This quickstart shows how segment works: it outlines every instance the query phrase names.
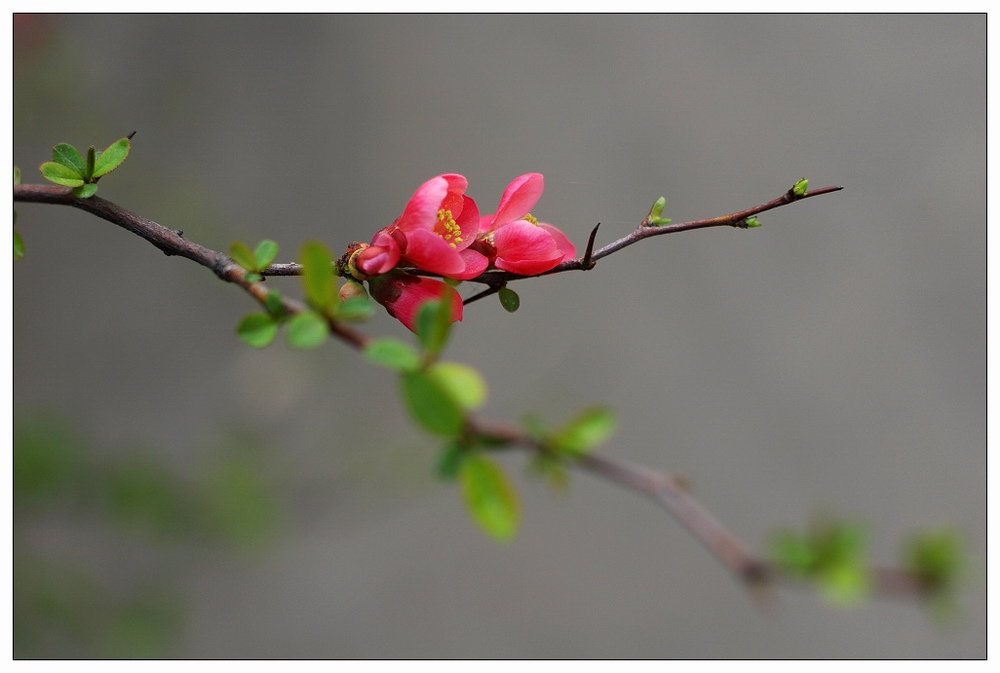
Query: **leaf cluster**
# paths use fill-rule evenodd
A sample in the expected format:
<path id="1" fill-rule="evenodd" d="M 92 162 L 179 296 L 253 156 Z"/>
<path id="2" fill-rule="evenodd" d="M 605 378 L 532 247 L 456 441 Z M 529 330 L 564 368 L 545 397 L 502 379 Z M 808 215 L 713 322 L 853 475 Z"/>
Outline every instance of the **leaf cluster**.
<path id="1" fill-rule="evenodd" d="M 318 347 L 329 337 L 331 321 L 359 321 L 370 316 L 374 309 L 367 295 L 341 297 L 344 293 L 338 292 L 331 254 L 323 244 L 315 241 L 305 244 L 300 251 L 301 277 L 308 309 L 300 312 L 288 313 L 279 292 L 273 289 L 268 292 L 265 302 L 266 311 L 249 314 L 238 324 L 237 331 L 240 338 L 250 346 L 262 348 L 273 342 L 281 325 L 285 323 L 288 345 L 299 350 Z M 278 254 L 278 246 L 274 241 L 264 240 L 252 251 L 245 243 L 237 242 L 231 246 L 230 253 L 234 260 L 247 271 L 246 278 L 250 283 L 263 281 L 263 273 Z"/>
<path id="2" fill-rule="evenodd" d="M 53 160 L 40 165 L 39 170 L 46 179 L 56 184 L 73 188 L 74 195 L 80 198 L 89 198 L 97 192 L 97 183 L 100 178 L 118 168 L 126 159 L 130 150 L 130 140 L 134 133 L 115 141 L 103 151 L 97 151 L 94 146 L 90 146 L 85 157 L 70 143 L 60 143 L 53 147 Z"/>
<path id="3" fill-rule="evenodd" d="M 837 520 L 824 516 L 814 518 L 806 532 L 780 531 L 773 536 L 771 548 L 774 562 L 777 566 L 790 575 L 816 583 L 822 595 L 831 603 L 845 605 L 858 603 L 867 596 L 871 585 L 870 570 L 865 558 L 867 538 L 864 528 L 857 522 Z"/>

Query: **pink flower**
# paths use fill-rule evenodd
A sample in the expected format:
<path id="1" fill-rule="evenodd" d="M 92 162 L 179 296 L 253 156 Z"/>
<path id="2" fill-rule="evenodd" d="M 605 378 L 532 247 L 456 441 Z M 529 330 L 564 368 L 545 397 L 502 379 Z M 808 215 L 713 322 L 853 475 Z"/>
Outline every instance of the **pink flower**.
<path id="1" fill-rule="evenodd" d="M 480 221 L 479 236 L 474 247 L 488 257 L 492 265 L 500 269 L 524 275 L 535 275 L 549 270 L 564 260 L 575 257 L 576 248 L 559 229 L 547 223 L 538 222 L 529 212 L 539 199 L 544 189 L 544 175 L 537 173 L 529 173 L 514 179 L 508 186 L 502 196 L 495 214 L 482 217 Z"/>
<path id="2" fill-rule="evenodd" d="M 437 300 L 445 296 L 451 300 L 452 322 L 461 321 L 463 316 L 463 303 L 459 294 L 453 287 L 439 280 L 414 275 L 400 271 L 396 271 L 377 276 L 368 280 L 371 296 L 386 308 L 389 314 L 403 323 L 407 328 L 415 333 L 417 315 L 421 306 L 428 301 Z"/>
<path id="3" fill-rule="evenodd" d="M 485 256 L 469 247 L 475 240 L 480 224 L 479 211 L 474 201 L 465 194 L 468 184 L 466 178 L 457 174 L 444 174 L 431 179 L 419 187 L 406 205 L 402 214 L 393 224 L 378 231 L 369 246 L 359 253 L 354 262 L 358 271 L 367 276 L 375 276 L 386 273 L 398 266 L 412 266 L 425 271 L 457 279 L 470 279 L 482 273 L 489 265 Z"/>

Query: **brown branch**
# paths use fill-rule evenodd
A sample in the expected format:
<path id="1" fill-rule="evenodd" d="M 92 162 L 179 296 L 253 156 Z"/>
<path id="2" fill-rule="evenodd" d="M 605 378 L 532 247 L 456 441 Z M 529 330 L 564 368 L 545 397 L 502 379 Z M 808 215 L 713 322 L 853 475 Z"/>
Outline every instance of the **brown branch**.
<path id="1" fill-rule="evenodd" d="M 225 254 L 205 247 L 183 238 L 182 232 L 170 229 L 97 196 L 77 198 L 70 188 L 51 185 L 14 185 L 14 201 L 65 205 L 83 210 L 115 224 L 148 241 L 167 255 L 185 257 L 213 271 L 220 279 L 240 286 L 263 306 L 270 290 L 261 282 L 251 282 L 246 279 L 246 271 Z M 331 332 L 344 342 L 357 348 L 363 348 L 370 338 L 337 321 L 328 320 Z M 289 314 L 299 313 L 307 309 L 301 302 L 282 297 L 283 310 Z"/>
<path id="2" fill-rule="evenodd" d="M 570 464 L 582 470 L 646 496 L 662 506 L 708 549 L 711 554 L 750 589 L 759 589 L 774 583 L 801 584 L 802 580 L 788 575 L 772 563 L 748 551 L 746 546 L 689 492 L 686 481 L 670 473 L 599 455 L 594 452 L 576 457 Z M 904 568 L 871 567 L 872 579 L 871 594 L 883 597 L 904 597 L 923 596 L 926 588 L 915 574 Z M 480 419 L 469 422 L 468 432 L 505 444 L 515 445 L 531 451 L 544 452 L 548 450 L 517 426 Z"/>
<path id="3" fill-rule="evenodd" d="M 742 542 L 689 493 L 683 481 L 670 473 L 590 453 L 571 462 L 575 467 L 646 496 L 664 507 L 729 570 L 749 587 L 758 588 L 779 581 L 796 582 L 773 564 L 749 552 Z M 148 241 L 166 254 L 185 257 L 213 271 L 220 279 L 240 286 L 264 306 L 269 291 L 262 282 L 251 282 L 246 279 L 247 272 L 228 256 L 185 239 L 180 231 L 170 229 L 99 197 L 77 198 L 69 188 L 45 185 L 14 185 L 14 201 L 65 205 L 81 209 L 122 227 Z M 799 196 L 790 192 L 766 204 L 721 217 L 663 226 L 653 226 L 643 222 L 634 232 L 598 250 L 593 250 L 597 227 L 592 230 L 583 257 L 563 263 L 542 275 L 576 269 L 589 269 L 600 259 L 648 237 L 713 226 L 744 226 L 747 217 L 805 198 L 835 191 L 841 187 L 828 187 Z M 922 595 L 924 588 L 918 577 L 905 569 L 877 567 L 872 569 L 875 594 L 886 596 L 907 596 Z M 534 451 L 547 450 L 516 426 L 485 420 L 470 421 L 469 432 Z M 332 335 L 360 350 L 370 341 L 369 337 L 339 322 L 329 320 Z M 466 302 L 496 293 L 505 282 L 526 277 L 504 272 L 488 272 L 475 279 L 491 286 Z M 299 275 L 301 270 L 298 264 L 275 264 L 264 271 L 266 275 Z M 289 315 L 307 310 L 306 306 L 292 299 L 282 298 L 283 308 Z"/>

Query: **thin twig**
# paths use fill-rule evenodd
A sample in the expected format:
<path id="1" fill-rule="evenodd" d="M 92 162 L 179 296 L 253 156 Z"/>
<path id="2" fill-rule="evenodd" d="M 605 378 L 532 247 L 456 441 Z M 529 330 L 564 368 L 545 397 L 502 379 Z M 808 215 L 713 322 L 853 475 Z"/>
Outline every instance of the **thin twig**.
<path id="1" fill-rule="evenodd" d="M 170 229 L 97 196 L 82 199 L 75 196 L 70 188 L 51 185 L 14 185 L 14 201 L 64 205 L 81 209 L 122 227 L 148 241 L 167 255 L 185 257 L 213 271 L 220 279 L 240 286 L 264 307 L 270 290 L 262 283 L 246 281 L 246 271 L 225 254 L 205 247 L 184 238 L 179 231 Z M 364 348 L 370 338 L 338 321 L 328 320 L 331 332 L 341 340 L 356 348 Z M 288 314 L 299 313 L 307 309 L 304 305 L 292 299 L 282 297 L 283 310 Z"/>

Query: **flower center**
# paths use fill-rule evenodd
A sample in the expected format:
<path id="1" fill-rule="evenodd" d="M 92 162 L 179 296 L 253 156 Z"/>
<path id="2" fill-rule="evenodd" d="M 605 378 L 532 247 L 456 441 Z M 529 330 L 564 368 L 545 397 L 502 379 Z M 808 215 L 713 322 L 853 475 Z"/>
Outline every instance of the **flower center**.
<path id="1" fill-rule="evenodd" d="M 460 228 L 449 209 L 440 209 L 437 214 L 437 220 L 433 231 L 453 248 L 457 248 L 457 244 L 463 241 Z"/>
<path id="2" fill-rule="evenodd" d="M 521 219 L 529 222 L 537 226 L 538 225 L 538 221 L 534 216 L 529 213 L 524 215 Z"/>

